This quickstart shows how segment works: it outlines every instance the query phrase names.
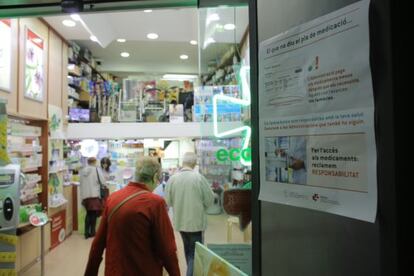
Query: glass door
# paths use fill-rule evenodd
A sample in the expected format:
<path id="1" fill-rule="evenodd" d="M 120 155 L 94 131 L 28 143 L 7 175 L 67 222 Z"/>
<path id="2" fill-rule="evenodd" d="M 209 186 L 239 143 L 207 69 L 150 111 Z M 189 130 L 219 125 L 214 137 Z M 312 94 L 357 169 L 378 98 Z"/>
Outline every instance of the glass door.
<path id="1" fill-rule="evenodd" d="M 220 256 L 226 261 L 239 269 L 241 273 L 252 274 L 251 245 L 252 236 L 251 225 L 251 187 L 251 142 L 250 107 L 251 101 L 250 82 L 249 14 L 247 5 L 232 7 L 224 6 L 203 8 L 199 8 L 199 56 L 200 86 L 195 89 L 194 100 L 194 119 L 201 124 L 202 136 L 196 142 L 196 149 L 199 160 L 200 171 L 210 183 L 215 195 L 215 202 L 207 211 L 209 215 L 209 224 L 223 223 L 222 233 L 213 233 L 207 228 L 205 235 L 205 243 L 208 249 Z M 195 268 L 202 257 L 197 258 L 196 253 Z"/>

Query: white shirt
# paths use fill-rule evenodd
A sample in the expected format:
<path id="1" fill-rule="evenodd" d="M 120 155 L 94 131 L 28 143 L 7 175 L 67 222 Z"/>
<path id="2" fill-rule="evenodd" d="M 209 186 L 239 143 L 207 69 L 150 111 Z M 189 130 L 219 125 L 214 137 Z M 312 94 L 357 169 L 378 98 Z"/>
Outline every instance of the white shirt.
<path id="1" fill-rule="evenodd" d="M 165 199 L 168 205 L 173 208 L 173 223 L 176 230 L 186 232 L 193 232 L 204 231 L 207 227 L 207 218 L 206 211 L 213 203 L 214 199 L 214 195 L 207 180 L 200 174 L 188 168 L 184 168 L 179 172 L 171 177 L 167 183 L 165 193 Z"/>

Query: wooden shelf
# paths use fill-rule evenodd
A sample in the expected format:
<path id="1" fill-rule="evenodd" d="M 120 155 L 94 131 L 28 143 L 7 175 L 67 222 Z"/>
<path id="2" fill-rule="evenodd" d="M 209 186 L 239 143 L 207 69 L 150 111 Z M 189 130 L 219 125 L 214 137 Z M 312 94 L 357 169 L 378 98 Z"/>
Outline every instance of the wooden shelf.
<path id="1" fill-rule="evenodd" d="M 80 99 L 75 97 L 71 95 L 67 95 L 69 96 L 67 97 L 77 101 L 80 101 Z"/>
<path id="2" fill-rule="evenodd" d="M 73 77 L 78 77 L 79 78 L 83 76 L 77 74 L 73 72 L 68 72 L 68 76 L 69 75 Z"/>
<path id="3" fill-rule="evenodd" d="M 75 89 L 78 93 L 83 90 L 81 87 L 71 83 L 68 83 L 68 87 L 69 86 Z"/>
<path id="4" fill-rule="evenodd" d="M 32 167 L 30 168 L 25 168 L 20 170 L 24 173 L 32 172 L 35 172 L 39 170 L 39 167 Z"/>
<path id="5" fill-rule="evenodd" d="M 104 81 L 106 81 L 105 77 L 88 62 L 91 62 L 87 60 L 81 57 L 80 56 L 80 61 L 85 64 L 89 66 L 92 70 L 95 73 L 100 76 L 103 80 Z"/>
<path id="6" fill-rule="evenodd" d="M 41 179 L 34 181 L 30 181 L 26 182 L 26 185 L 35 184 L 41 181 L 43 179 Z"/>

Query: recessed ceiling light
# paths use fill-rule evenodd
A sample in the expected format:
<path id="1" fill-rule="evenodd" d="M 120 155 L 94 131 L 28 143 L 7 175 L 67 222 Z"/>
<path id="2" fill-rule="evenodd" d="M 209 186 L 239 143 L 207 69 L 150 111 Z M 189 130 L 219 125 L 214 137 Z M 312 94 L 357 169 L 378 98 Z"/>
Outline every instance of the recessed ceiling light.
<path id="1" fill-rule="evenodd" d="M 216 13 L 212 13 L 214 14 L 210 14 L 207 19 L 207 21 L 219 21 L 220 19 L 219 15 Z"/>
<path id="2" fill-rule="evenodd" d="M 199 44 L 198 43 L 196 40 L 192 40 L 191 39 L 190 44 L 195 45 Z"/>
<path id="3" fill-rule="evenodd" d="M 188 55 L 182 54 L 181 56 L 180 54 L 180 59 L 185 60 L 189 58 Z"/>
<path id="4" fill-rule="evenodd" d="M 204 42 L 203 48 L 205 49 L 211 44 L 217 42 L 213 39 L 215 38 L 210 37 L 208 38 L 204 41 Z"/>
<path id="5" fill-rule="evenodd" d="M 90 40 L 95 41 L 93 42 L 98 42 L 98 40 L 96 36 L 92 35 L 90 36 Z"/>
<path id="6" fill-rule="evenodd" d="M 76 23 L 74 21 L 66 19 L 67 20 L 63 20 L 62 23 L 63 25 L 68 27 L 72 27 L 76 26 Z"/>
<path id="7" fill-rule="evenodd" d="M 129 57 L 131 55 L 127 52 L 122 52 L 120 55 L 125 58 Z"/>
<path id="8" fill-rule="evenodd" d="M 71 14 L 71 18 L 76 21 L 80 21 L 81 19 L 79 15 L 80 14 Z"/>
<path id="9" fill-rule="evenodd" d="M 144 10 L 145 13 L 150 13 L 154 10 L 148 9 Z"/>
<path id="10" fill-rule="evenodd" d="M 237 27 L 233 24 L 229 23 L 230 24 L 225 24 L 224 27 L 225 30 L 233 30 Z"/>
<path id="11" fill-rule="evenodd" d="M 147 38 L 150 39 L 157 39 L 159 37 L 158 34 L 154 33 L 149 33 L 148 35 L 147 33 Z"/>
<path id="12" fill-rule="evenodd" d="M 213 13 L 213 14 L 208 15 L 206 21 L 206 26 L 210 25 L 211 23 L 215 21 L 219 21 L 220 19 L 219 15 L 217 13 Z"/>
<path id="13" fill-rule="evenodd" d="M 38 38 L 33 38 L 32 41 L 36 43 L 42 43 L 42 39 Z"/>
<path id="14" fill-rule="evenodd" d="M 126 42 L 126 39 L 120 38 L 116 40 L 118 41 L 117 42 L 123 43 Z"/>

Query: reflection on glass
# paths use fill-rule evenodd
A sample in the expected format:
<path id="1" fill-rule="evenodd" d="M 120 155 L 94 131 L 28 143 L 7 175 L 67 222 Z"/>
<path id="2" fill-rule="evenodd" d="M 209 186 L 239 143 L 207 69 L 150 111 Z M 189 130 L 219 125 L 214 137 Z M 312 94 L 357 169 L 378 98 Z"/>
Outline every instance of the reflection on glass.
<path id="1" fill-rule="evenodd" d="M 250 122 L 250 78 L 248 32 L 248 7 L 219 7 L 202 9 L 198 12 L 200 21 L 199 29 L 200 86 L 195 89 L 194 98 L 194 120 L 200 122 L 203 137 L 196 141 L 196 149 L 199 160 L 200 171 L 210 183 L 216 198 L 214 205 L 207 210 L 208 214 L 218 216 L 225 221 L 227 239 L 223 241 L 210 240 L 206 242 L 220 244 L 229 249 L 235 243 L 245 243 L 247 247 L 251 242 L 251 200 L 251 160 L 250 137 L 251 133 Z M 239 268 L 251 275 L 251 260 L 246 257 L 244 268 Z M 226 260 L 232 263 L 231 256 L 226 253 Z M 250 246 L 246 249 L 251 254 Z M 231 249 L 237 253 L 242 251 Z M 224 252 L 214 252 L 219 255 Z"/>

